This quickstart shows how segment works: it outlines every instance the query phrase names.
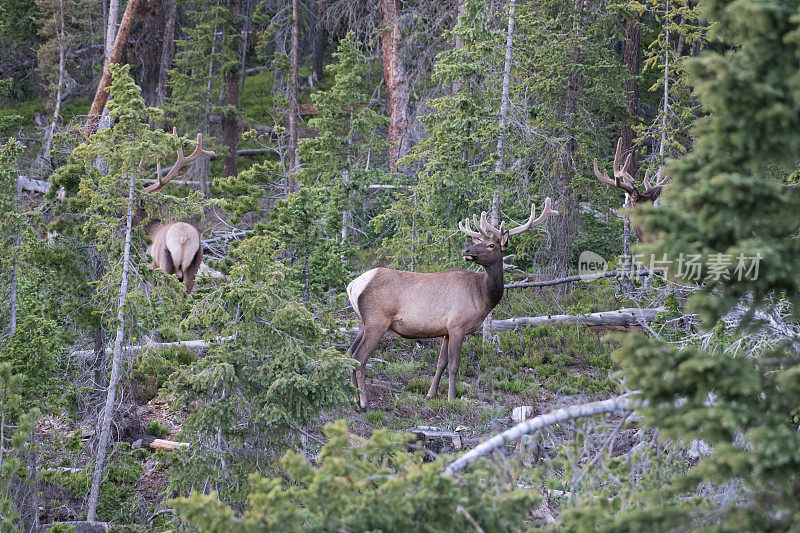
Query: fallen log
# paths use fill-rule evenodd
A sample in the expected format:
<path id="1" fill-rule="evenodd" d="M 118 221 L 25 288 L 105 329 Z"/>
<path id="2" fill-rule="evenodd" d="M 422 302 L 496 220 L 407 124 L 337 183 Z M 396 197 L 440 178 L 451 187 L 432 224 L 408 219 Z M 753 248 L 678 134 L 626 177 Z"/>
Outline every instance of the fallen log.
<path id="1" fill-rule="evenodd" d="M 158 450 L 174 451 L 180 449 L 189 447 L 191 443 L 173 441 L 155 438 L 145 438 L 132 442 L 131 449 L 133 450 L 146 447 L 151 449 Z"/>
<path id="2" fill-rule="evenodd" d="M 503 448 L 508 444 L 512 443 L 519 437 L 568 420 L 630 409 L 630 397 L 639 394 L 640 391 L 633 391 L 620 396 L 601 401 L 558 409 L 520 423 L 480 444 L 449 464 L 444 470 L 443 475 L 454 475 L 479 458 Z"/>
<path id="3" fill-rule="evenodd" d="M 128 346 L 122 348 L 126 355 L 130 355 L 148 349 L 157 348 L 182 347 L 197 351 L 201 351 L 210 349 L 212 343 L 199 339 L 191 340 L 161 343 L 150 342 L 145 344 Z M 79 350 L 71 353 L 71 357 L 82 358 L 94 357 L 95 350 Z M 233 339 L 233 336 L 215 338 L 214 342 L 225 342 Z M 111 347 L 107 347 L 106 352 L 111 354 Z"/>
<path id="4" fill-rule="evenodd" d="M 492 321 L 492 332 L 513 330 L 523 327 L 532 327 L 544 325 L 569 324 L 580 324 L 588 326 L 618 326 L 626 327 L 644 324 L 656 320 L 659 313 L 665 312 L 664 308 L 624 308 L 619 310 L 599 312 L 585 315 L 549 315 L 533 317 L 518 317 Z M 351 339 L 356 336 L 358 329 L 342 329 L 340 331 L 347 334 Z M 479 336 L 482 332 L 482 327 L 472 333 Z M 388 333 L 384 335 L 393 338 L 397 338 Z"/>
<path id="5" fill-rule="evenodd" d="M 665 312 L 664 308 L 645 309 L 641 308 L 625 308 L 614 311 L 606 311 L 584 315 L 550 315 L 534 317 L 515 317 L 510 319 L 492 320 L 492 331 L 504 331 L 517 329 L 521 327 L 532 327 L 544 325 L 567 324 L 580 324 L 588 326 L 631 326 L 654 321 L 659 313 Z M 481 328 L 474 333 L 481 334 Z"/>

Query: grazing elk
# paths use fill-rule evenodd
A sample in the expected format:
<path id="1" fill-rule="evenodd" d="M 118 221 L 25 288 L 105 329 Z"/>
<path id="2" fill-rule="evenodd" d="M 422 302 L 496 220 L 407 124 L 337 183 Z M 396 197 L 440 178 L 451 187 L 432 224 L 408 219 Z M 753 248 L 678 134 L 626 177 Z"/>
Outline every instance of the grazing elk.
<path id="1" fill-rule="evenodd" d="M 506 231 L 504 221 L 497 229 L 486 221 L 486 212 L 482 213 L 480 222 L 472 215 L 477 231 L 471 230 L 468 217 L 463 226 L 459 221 L 459 229 L 473 239 L 473 244 L 462 251 L 463 258 L 483 266 L 485 271 L 480 273 L 467 270 L 451 270 L 434 273 L 422 273 L 399 271 L 386 268 L 374 268 L 359 276 L 347 286 L 348 298 L 360 321 L 358 333 L 348 352 L 361 365 L 353 373 L 353 384 L 360 389 L 360 406 L 365 409 L 368 405 L 365 376 L 367 360 L 384 334 L 389 331 L 406 338 L 428 338 L 443 337 L 435 375 L 427 395 L 430 399 L 436 395 L 442 374 L 449 364 L 448 402 L 454 399 L 461 348 L 466 335 L 476 331 L 489 313 L 501 300 L 503 292 L 503 252 L 509 237 L 532 228 L 558 212 L 551 209 L 551 199 L 547 197 L 542 212 L 537 218 L 533 204 L 530 217 L 524 224 Z"/>
<path id="2" fill-rule="evenodd" d="M 644 191 L 640 191 L 635 184 L 635 180 L 630 171 L 632 153 L 628 155 L 623 166 L 620 168 L 620 162 L 622 150 L 622 137 L 617 144 L 613 166 L 613 180 L 609 177 L 605 169 L 601 173 L 596 157 L 593 164 L 595 175 L 600 182 L 618 188 L 625 193 L 624 207 L 628 208 L 649 202 L 657 203 L 669 176 L 665 176 L 652 186 L 649 180 L 649 170 L 645 172 L 643 183 Z M 634 227 L 638 239 L 641 243 L 643 239 L 642 228 Z"/>
<path id="3" fill-rule="evenodd" d="M 175 274 L 186 286 L 186 294 L 192 293 L 195 282 L 195 278 L 203 258 L 203 251 L 198 230 L 190 224 L 183 222 L 163 222 L 157 219 L 152 219 L 144 226 L 153 243 L 147 248 L 152 260 L 151 268 L 162 270 L 169 274 Z M 184 156 L 182 148 L 177 149 L 177 161 L 162 178 L 160 161 L 157 162 L 156 182 L 144 188 L 143 192 L 149 194 L 160 190 L 179 173 L 185 165 L 203 156 L 213 157 L 216 153 L 202 149 L 202 135 L 198 133 L 196 149 L 188 156 Z M 146 210 L 140 204 L 135 217 L 136 224 L 148 218 Z"/>

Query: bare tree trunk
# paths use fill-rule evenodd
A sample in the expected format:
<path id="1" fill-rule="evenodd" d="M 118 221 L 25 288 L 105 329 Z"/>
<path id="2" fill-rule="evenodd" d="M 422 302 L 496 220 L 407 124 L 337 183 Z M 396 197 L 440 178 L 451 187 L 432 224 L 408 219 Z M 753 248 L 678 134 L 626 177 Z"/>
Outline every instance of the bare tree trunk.
<path id="1" fill-rule="evenodd" d="M 65 62 L 65 29 L 63 0 L 59 0 L 59 13 L 60 17 L 59 36 L 59 57 L 58 74 L 57 91 L 52 122 L 45 139 L 45 143 L 43 149 L 43 157 L 45 166 L 49 171 L 51 168 L 51 161 L 50 154 L 52 147 L 52 143 L 55 133 L 59 117 L 62 100 L 62 91 L 64 82 Z"/>
<path id="2" fill-rule="evenodd" d="M 299 157 L 297 151 L 297 144 L 298 136 L 297 132 L 298 112 L 298 79 L 299 57 L 299 19 L 298 0 L 292 0 L 291 54 L 290 91 L 289 136 L 288 156 L 289 162 L 289 192 L 295 190 L 297 185 L 294 176 L 299 169 Z"/>
<path id="3" fill-rule="evenodd" d="M 105 58 L 104 63 L 104 70 L 108 66 L 116 38 L 117 32 L 117 21 L 119 20 L 120 0 L 109 0 L 108 16 L 106 23 L 106 28 L 104 50 L 104 54 Z M 104 3 L 105 3 L 105 0 L 100 0 Z"/>
<path id="4" fill-rule="evenodd" d="M 641 32 L 638 17 L 631 16 L 626 22 L 625 27 L 626 38 L 623 49 L 623 61 L 626 67 L 628 77 L 624 83 L 626 95 L 626 105 L 630 116 L 623 123 L 621 128 L 622 150 L 623 154 L 631 153 L 631 174 L 635 176 L 638 168 L 637 153 L 633 146 L 634 134 L 632 123 L 638 115 L 639 111 L 638 92 L 638 83 L 636 78 L 639 74 L 640 62 L 640 42 Z M 627 268 L 633 267 L 630 263 L 631 221 L 627 215 L 623 219 L 623 261 Z M 629 292 L 633 289 L 633 283 L 627 278 L 623 278 L 620 282 L 624 289 Z M 626 193 L 624 208 L 630 207 L 630 198 Z"/>
<path id="5" fill-rule="evenodd" d="M 402 36 L 399 25 L 399 0 L 381 0 L 382 29 L 381 40 L 381 47 L 384 83 L 386 88 L 386 104 L 391 120 L 388 131 L 390 170 L 395 173 L 397 167 L 397 161 L 403 154 L 403 143 L 408 127 L 408 113 L 409 91 L 408 80 L 401 56 Z"/>
<path id="6" fill-rule="evenodd" d="M 96 130 L 98 119 L 104 109 L 108 98 L 108 94 L 107 90 L 110 86 L 112 81 L 109 65 L 112 63 L 120 63 L 128 39 L 132 24 L 138 10 L 140 0 L 129 0 L 110 52 L 107 56 L 107 61 L 92 104 L 86 123 L 86 132 L 87 136 L 93 134 Z M 110 15 L 109 20 L 109 25 L 111 25 L 112 18 Z"/>
<path id="7" fill-rule="evenodd" d="M 169 70 L 171 66 L 174 49 L 174 29 L 177 16 L 177 4 L 175 0 L 169 0 L 167 20 L 165 24 L 159 71 L 159 77 L 156 89 L 156 106 L 163 106 L 165 102 L 167 88 L 166 84 Z"/>
<path id="8" fill-rule="evenodd" d="M 129 179 L 129 193 L 123 261 L 123 268 L 118 299 L 117 326 L 112 361 L 112 368 L 100 430 L 100 437 L 95 458 L 95 466 L 92 485 L 88 502 L 87 521 L 95 521 L 100 489 L 110 437 L 116 393 L 116 389 L 120 381 L 123 353 L 122 349 L 124 333 L 124 308 L 127 299 L 128 285 L 128 277 L 130 266 L 130 254 L 133 216 L 135 199 L 135 175 L 131 173 Z"/>
<path id="9" fill-rule="evenodd" d="M 663 166 L 668 133 L 667 115 L 669 108 L 669 68 L 670 24 L 670 9 L 669 0 L 667 0 L 665 11 L 665 38 L 664 59 L 665 63 L 664 68 L 663 95 L 662 123 L 661 140 L 659 151 L 659 166 L 658 175 L 660 179 Z"/>
<path id="10" fill-rule="evenodd" d="M 322 78 L 323 72 L 324 49 L 327 38 L 323 19 L 325 15 L 327 6 L 327 0 L 317 0 L 316 5 L 315 38 L 314 43 L 313 62 L 313 78 L 316 83 Z"/>
<path id="11" fill-rule="evenodd" d="M 230 69 L 225 73 L 226 83 L 226 103 L 228 111 L 223 118 L 223 142 L 229 149 L 224 162 L 223 176 L 227 177 L 237 175 L 237 152 L 239 133 L 238 115 L 236 111 L 239 101 L 240 69 Z M 232 16 L 237 19 L 234 24 L 235 31 L 239 34 L 241 29 L 240 8 L 240 0 L 230 0 L 229 7 Z"/>
<path id="12" fill-rule="evenodd" d="M 513 41 L 515 22 L 515 0 L 510 0 L 503 76 L 502 83 L 501 102 L 499 124 L 499 136 L 497 146 L 497 158 L 495 166 L 495 173 L 499 175 L 505 168 L 506 131 L 509 99 Z M 501 198 L 499 192 L 501 184 L 498 177 L 497 190 L 493 196 L 491 215 L 491 222 L 494 227 L 498 227 L 499 221 L 500 202 Z M 491 338 L 492 333 L 491 328 L 494 313 L 490 312 L 484 321 L 483 334 L 483 341 L 488 342 Z"/>

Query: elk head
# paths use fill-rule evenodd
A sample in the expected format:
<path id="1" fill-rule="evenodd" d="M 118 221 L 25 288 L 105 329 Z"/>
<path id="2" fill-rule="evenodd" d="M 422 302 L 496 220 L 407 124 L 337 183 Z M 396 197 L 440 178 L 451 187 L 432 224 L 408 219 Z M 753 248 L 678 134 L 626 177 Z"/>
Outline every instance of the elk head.
<path id="1" fill-rule="evenodd" d="M 186 294 L 192 293 L 196 275 L 202 261 L 203 253 L 199 231 L 193 226 L 184 222 L 172 222 L 164 223 L 156 219 L 149 222 L 144 228 L 153 241 L 147 251 L 153 259 L 151 268 L 160 269 L 170 274 L 174 274 L 186 284 Z M 195 150 L 188 156 L 184 156 L 182 148 L 178 148 L 176 161 L 166 174 L 162 177 L 161 162 L 157 160 L 156 182 L 144 188 L 142 193 L 151 194 L 160 190 L 177 175 L 185 165 L 203 156 L 213 157 L 216 153 L 202 149 L 202 134 L 198 133 Z M 147 217 L 144 207 L 140 207 L 136 218 L 140 221 Z M 177 132 L 173 128 L 173 134 L 177 136 Z"/>
<path id="2" fill-rule="evenodd" d="M 668 180 L 668 175 L 661 179 L 653 186 L 649 180 L 649 169 L 645 174 L 643 182 L 644 191 L 640 191 L 635 184 L 635 180 L 630 172 L 631 160 L 632 154 L 628 155 L 622 168 L 619 164 L 621 159 L 622 143 L 622 138 L 620 138 L 617 144 L 613 166 L 613 180 L 609 177 L 605 169 L 601 172 L 598 166 L 598 162 L 596 158 L 594 159 L 593 166 L 596 177 L 602 183 L 616 187 L 626 193 L 626 207 L 632 207 L 636 205 L 648 202 L 656 202 L 659 198 L 663 188 Z"/>
<path id="3" fill-rule="evenodd" d="M 523 232 L 543 222 L 548 216 L 560 214 L 551 208 L 551 200 L 548 196 L 545 201 L 542 213 L 537 218 L 535 204 L 531 204 L 531 213 L 529 219 L 521 225 L 509 230 L 505 230 L 505 222 L 501 222 L 500 227 L 496 228 L 487 221 L 485 211 L 481 213 L 480 223 L 473 213 L 473 223 L 478 231 L 473 231 L 470 226 L 469 218 L 465 218 L 464 225 L 459 220 L 458 224 L 460 231 L 473 238 L 473 244 L 462 252 L 464 259 L 474 262 L 482 266 L 488 266 L 502 259 L 502 251 L 506 248 L 509 237 Z"/>

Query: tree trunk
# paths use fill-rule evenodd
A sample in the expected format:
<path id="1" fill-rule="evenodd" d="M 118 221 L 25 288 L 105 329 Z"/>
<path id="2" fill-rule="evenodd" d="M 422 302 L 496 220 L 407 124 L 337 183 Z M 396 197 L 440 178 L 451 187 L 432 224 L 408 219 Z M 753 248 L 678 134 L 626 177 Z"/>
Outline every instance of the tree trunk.
<path id="1" fill-rule="evenodd" d="M 634 136 L 632 124 L 639 113 L 638 94 L 638 82 L 636 78 L 639 74 L 640 62 L 640 40 L 641 32 L 638 17 L 626 20 L 625 29 L 626 38 L 623 50 L 623 59 L 628 76 L 624 83 L 624 87 L 626 95 L 626 105 L 630 116 L 624 120 L 621 127 L 622 149 L 623 155 L 632 151 Z M 638 168 L 637 154 L 634 150 L 631 161 L 631 174 L 635 176 Z"/>
<path id="2" fill-rule="evenodd" d="M 123 267 L 120 288 L 118 296 L 117 327 L 112 360 L 112 368 L 100 430 L 100 437 L 95 458 L 95 466 L 92 485 L 88 502 L 87 521 L 95 521 L 98 504 L 100 488 L 110 437 L 116 391 L 121 375 L 123 353 L 122 349 L 124 333 L 124 308 L 127 299 L 132 229 L 132 223 L 135 199 L 135 176 L 132 172 L 129 178 L 129 195 L 126 222 L 126 228 L 123 258 Z"/>
<path id="3" fill-rule="evenodd" d="M 638 17 L 631 17 L 626 21 L 625 28 L 626 38 L 623 50 L 623 59 L 628 76 L 624 83 L 626 95 L 626 105 L 630 116 L 623 121 L 621 128 L 622 150 L 623 154 L 631 153 L 631 174 L 635 176 L 638 169 L 637 153 L 633 146 L 634 134 L 632 124 L 639 113 L 638 92 L 638 82 L 636 78 L 639 74 L 640 62 L 640 40 L 641 32 Z M 630 260 L 631 224 L 628 216 L 624 216 L 623 247 L 624 264 L 630 267 Z M 633 290 L 633 285 L 630 280 L 626 279 L 620 281 L 624 289 L 629 292 Z M 630 199 L 626 193 L 624 207 L 629 207 Z"/>
<path id="4" fill-rule="evenodd" d="M 225 75 L 226 87 L 226 104 L 228 111 L 223 118 L 223 143 L 229 148 L 224 162 L 223 177 L 235 176 L 237 172 L 237 150 L 239 135 L 238 114 L 236 110 L 238 106 L 239 100 L 240 68 L 229 68 Z M 230 0 L 229 7 L 231 14 L 236 20 L 233 25 L 238 35 L 241 31 L 240 0 Z M 235 43 L 241 44 L 238 38 Z"/>
<path id="5" fill-rule="evenodd" d="M 99 83 L 86 123 L 86 135 L 90 136 L 96 131 L 98 119 L 105 107 L 108 97 L 108 87 L 110 87 L 112 80 L 109 65 L 112 63 L 119 63 L 128 40 L 132 24 L 138 10 L 140 0 L 129 0 L 124 14 L 110 52 L 107 56 L 103 74 Z M 110 15 L 109 20 L 109 27 L 111 24 L 112 18 Z"/>
<path id="6" fill-rule="evenodd" d="M 510 88 L 510 77 L 511 73 L 513 40 L 515 21 L 515 0 L 510 0 L 509 14 L 502 86 L 499 125 L 499 136 L 497 144 L 497 158 L 495 166 L 495 172 L 498 176 L 497 189 L 493 196 L 491 215 L 491 222 L 494 227 L 499 227 L 500 196 L 499 191 L 501 187 L 499 174 L 505 170 L 505 153 L 507 120 Z M 493 314 L 491 311 L 484 321 L 483 334 L 483 339 L 486 343 L 491 339 Z"/>
<path id="7" fill-rule="evenodd" d="M 577 150 L 576 141 L 572 132 L 575 124 L 575 114 L 577 110 L 578 97 L 582 81 L 578 66 L 581 60 L 581 47 L 583 15 L 586 5 L 586 0 L 574 0 L 574 20 L 572 37 L 576 40 L 572 50 L 572 59 L 574 66 L 567 76 L 564 111 L 564 122 L 567 127 L 563 134 L 566 140 L 561 157 L 560 171 L 557 182 L 560 200 L 558 209 L 561 214 L 552 224 L 558 224 L 553 233 L 553 241 L 555 274 L 563 274 L 571 270 L 571 247 L 577 223 L 572 192 L 572 182 L 574 175 L 574 157 Z"/>
<path id="8" fill-rule="evenodd" d="M 323 72 L 324 49 L 327 39 L 326 32 L 323 20 L 327 6 L 327 0 L 317 0 L 316 5 L 315 38 L 314 43 L 313 62 L 313 78 L 316 83 L 322 78 Z"/>
<path id="9" fill-rule="evenodd" d="M 167 19 L 165 24 L 159 71 L 158 81 L 156 91 L 156 105 L 160 107 L 164 105 L 166 99 L 168 71 L 171 67 L 174 50 L 174 29 L 177 16 L 177 4 L 175 0 L 168 0 L 169 3 Z"/>
<path id="10" fill-rule="evenodd" d="M 59 0 L 59 14 L 60 18 L 59 33 L 59 54 L 58 77 L 56 97 L 52 122 L 45 139 L 43 150 L 43 155 L 46 171 L 48 175 L 52 168 L 50 154 L 55 133 L 60 113 L 63 94 L 62 91 L 64 82 L 65 62 L 65 29 L 63 0 Z"/>
<path id="11" fill-rule="evenodd" d="M 298 95 L 299 40 L 299 19 L 298 0 L 292 0 L 291 54 L 291 68 L 289 84 L 290 88 L 289 136 L 288 156 L 289 162 L 289 190 L 290 192 L 296 189 L 296 182 L 294 176 L 297 172 L 299 168 L 299 158 L 297 150 Z"/>
<path id="12" fill-rule="evenodd" d="M 109 0 L 108 17 L 106 21 L 106 28 L 104 50 L 104 54 L 105 58 L 104 63 L 104 71 L 107 66 L 113 49 L 117 33 L 117 22 L 119 18 L 120 0 Z M 105 4 L 105 0 L 101 0 L 104 4 Z"/>
<path id="13" fill-rule="evenodd" d="M 397 161 L 404 153 L 403 143 L 408 126 L 408 112 L 409 92 L 408 81 L 401 55 L 402 36 L 399 26 L 399 0 L 381 0 L 382 31 L 381 36 L 381 48 L 384 84 L 386 88 L 386 104 L 391 120 L 388 131 L 389 151 L 389 162 L 391 171 L 395 172 L 397 168 Z"/>

